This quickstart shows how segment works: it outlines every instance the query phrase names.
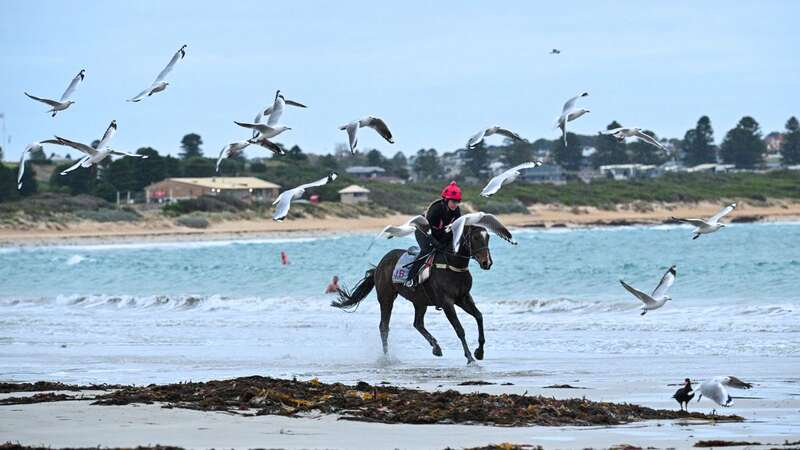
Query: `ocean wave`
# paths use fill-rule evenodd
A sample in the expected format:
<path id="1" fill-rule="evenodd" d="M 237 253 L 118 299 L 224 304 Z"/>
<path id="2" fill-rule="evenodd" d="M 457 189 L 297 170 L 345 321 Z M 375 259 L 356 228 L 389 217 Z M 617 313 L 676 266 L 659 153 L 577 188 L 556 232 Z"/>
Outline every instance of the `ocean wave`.
<path id="1" fill-rule="evenodd" d="M 32 252 L 55 250 L 80 251 L 106 251 L 121 250 L 176 249 L 196 249 L 222 247 L 237 245 L 260 245 L 313 242 L 322 239 L 337 239 L 336 235 L 329 237 L 295 237 L 252 239 L 219 240 L 193 241 L 149 242 L 114 243 L 100 244 L 55 245 L 51 246 L 46 245 L 33 247 L 10 247 L 0 248 L 0 253 L 13 253 L 21 251 Z"/>

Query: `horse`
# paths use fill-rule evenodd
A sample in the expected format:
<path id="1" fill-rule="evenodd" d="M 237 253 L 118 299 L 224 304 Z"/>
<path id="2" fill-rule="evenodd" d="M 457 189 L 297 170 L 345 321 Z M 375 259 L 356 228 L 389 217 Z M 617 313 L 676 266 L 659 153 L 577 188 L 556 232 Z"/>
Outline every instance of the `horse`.
<path id="1" fill-rule="evenodd" d="M 366 271 L 365 276 L 350 290 L 343 288 L 338 289 L 338 300 L 332 302 L 332 306 L 342 309 L 354 309 L 376 287 L 381 313 L 379 328 L 384 354 L 388 353 L 389 324 L 395 299 L 400 295 L 413 303 L 415 313 L 413 325 L 431 346 L 433 355 L 442 357 L 442 351 L 437 341 L 424 327 L 424 316 L 429 306 L 441 308 L 454 329 L 462 345 L 468 364 L 475 362 L 465 339 L 465 332 L 456 314 L 455 305 L 476 319 L 478 330 L 478 346 L 474 353 L 474 357 L 479 360 L 483 360 L 485 339 L 482 315 L 470 293 L 472 285 L 472 277 L 468 269 L 469 261 L 475 258 L 482 270 L 489 270 L 493 263 L 489 248 L 489 234 L 485 228 L 474 226 L 465 226 L 458 252 L 446 251 L 439 251 L 435 255 L 428 279 L 413 289 L 407 287 L 403 284 L 392 282 L 392 273 L 397 262 L 406 250 L 394 249 L 387 253 L 376 266 Z"/>

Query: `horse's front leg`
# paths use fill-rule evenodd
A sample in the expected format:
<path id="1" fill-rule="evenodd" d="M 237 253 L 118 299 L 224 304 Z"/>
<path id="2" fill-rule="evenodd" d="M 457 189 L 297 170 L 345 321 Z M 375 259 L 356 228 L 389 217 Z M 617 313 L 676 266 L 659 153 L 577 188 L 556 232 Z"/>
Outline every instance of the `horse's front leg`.
<path id="1" fill-rule="evenodd" d="M 436 356 L 442 356 L 442 351 L 437 341 L 427 330 L 424 325 L 424 318 L 427 308 L 427 304 L 415 301 L 413 303 L 415 310 L 414 326 L 419 332 L 429 343 L 432 347 L 432 353 Z"/>
<path id="2" fill-rule="evenodd" d="M 482 314 L 475 304 L 474 300 L 470 294 L 468 293 L 458 305 L 467 313 L 474 317 L 477 323 L 479 336 L 478 339 L 479 345 L 474 354 L 476 359 L 482 360 L 484 356 L 484 342 L 485 344 L 484 330 Z"/>
<path id="3" fill-rule="evenodd" d="M 468 364 L 475 362 L 473 358 L 465 338 L 465 332 L 457 316 L 453 302 L 446 298 L 443 302 L 442 308 L 446 316 L 450 322 L 462 344 L 465 356 Z"/>

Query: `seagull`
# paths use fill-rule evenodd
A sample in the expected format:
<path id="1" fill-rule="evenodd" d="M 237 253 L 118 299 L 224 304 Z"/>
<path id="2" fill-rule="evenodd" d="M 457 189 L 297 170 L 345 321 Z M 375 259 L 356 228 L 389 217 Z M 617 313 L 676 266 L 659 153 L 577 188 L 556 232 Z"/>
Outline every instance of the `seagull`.
<path id="1" fill-rule="evenodd" d="M 292 200 L 302 197 L 306 189 L 313 187 L 322 186 L 332 182 L 339 176 L 336 172 L 332 172 L 327 176 L 319 180 L 309 183 L 301 185 L 295 188 L 284 191 L 278 196 L 272 204 L 277 206 L 273 215 L 273 220 L 278 221 L 283 221 L 288 214 Z"/>
<path id="2" fill-rule="evenodd" d="M 221 149 L 216 165 L 216 172 L 219 173 L 220 169 L 220 165 L 223 159 L 237 156 L 247 147 L 253 143 L 248 140 L 232 142 Z"/>
<path id="3" fill-rule="evenodd" d="M 58 111 L 65 110 L 75 103 L 74 101 L 68 99 L 74 92 L 80 82 L 82 82 L 85 77 L 86 70 L 82 69 L 73 79 L 62 95 L 59 101 L 37 97 L 24 92 L 27 97 L 46 104 L 53 108 L 46 112 L 52 113 L 51 117 L 55 117 Z"/>
<path id="4" fill-rule="evenodd" d="M 339 130 L 344 130 L 348 133 L 350 151 L 354 155 L 358 143 L 357 134 L 357 130 L 362 127 L 369 127 L 373 129 L 388 142 L 394 144 L 392 134 L 383 120 L 373 116 L 368 116 L 364 118 L 350 122 L 349 123 L 339 127 Z"/>
<path id="5" fill-rule="evenodd" d="M 22 180 L 24 173 L 26 160 L 29 154 L 38 151 L 43 150 L 43 144 L 58 144 L 58 140 L 46 140 L 34 142 L 26 146 L 21 156 L 18 168 L 18 182 L 17 184 L 18 190 L 21 190 L 23 184 Z"/>
<path id="6" fill-rule="evenodd" d="M 752 388 L 752 384 L 743 381 L 733 376 L 718 376 L 709 380 L 702 382 L 699 388 L 695 393 L 699 392 L 698 399 L 698 403 L 704 395 L 722 407 L 731 407 L 733 400 L 725 386 L 738 389 L 748 389 Z"/>
<path id="7" fill-rule="evenodd" d="M 276 136 L 287 130 L 291 130 L 291 128 L 287 126 L 281 125 L 272 125 L 257 123 L 251 123 L 234 121 L 234 123 L 242 127 L 252 129 L 259 133 L 253 139 L 261 138 L 268 139 Z"/>
<path id="8" fill-rule="evenodd" d="M 662 150 L 667 151 L 665 147 L 653 137 L 643 132 L 641 128 L 635 127 L 621 127 L 599 132 L 600 134 L 613 136 L 617 141 L 622 142 L 629 137 L 637 137 L 642 141 L 657 147 Z"/>
<path id="9" fill-rule="evenodd" d="M 173 69 L 176 63 L 185 57 L 187 45 L 183 45 L 173 56 L 167 65 L 158 75 L 151 85 L 136 96 L 128 100 L 130 102 L 139 102 L 145 97 L 161 91 L 165 90 L 169 84 L 163 80 Z"/>
<path id="10" fill-rule="evenodd" d="M 671 300 L 671 297 L 664 295 L 674 282 L 676 277 L 676 266 L 672 265 L 663 276 L 660 282 L 651 295 L 649 295 L 634 288 L 620 279 L 620 282 L 624 288 L 643 302 L 642 311 L 641 316 L 645 315 L 647 311 L 661 308 L 667 301 Z"/>
<path id="11" fill-rule="evenodd" d="M 562 52 L 559 49 L 553 48 L 550 53 L 551 54 L 559 54 Z"/>
<path id="12" fill-rule="evenodd" d="M 698 238 L 703 234 L 709 234 L 717 231 L 727 225 L 718 223 L 720 219 L 730 213 L 737 207 L 737 203 L 734 202 L 725 207 L 712 217 L 706 221 L 701 219 L 689 219 L 672 217 L 673 220 L 683 223 L 687 223 L 697 227 L 693 231 L 693 240 Z"/>
<path id="13" fill-rule="evenodd" d="M 481 212 L 476 212 L 463 215 L 457 219 L 451 224 L 446 227 L 446 231 L 452 231 L 453 235 L 453 248 L 456 253 L 459 251 L 460 243 L 463 232 L 465 226 L 477 226 L 491 231 L 501 238 L 514 245 L 517 245 L 508 229 L 492 214 Z"/>
<path id="14" fill-rule="evenodd" d="M 283 111 L 284 105 L 297 106 L 295 107 L 307 108 L 307 106 L 301 103 L 291 100 L 286 99 L 283 95 L 280 90 L 277 90 L 273 104 L 265 108 L 257 114 L 253 122 L 254 123 L 259 124 L 264 116 L 268 116 L 268 125 L 273 125 L 277 124 Z M 253 137 L 257 136 L 258 132 L 254 129 L 253 133 Z"/>
<path id="15" fill-rule="evenodd" d="M 582 109 L 575 109 L 575 102 L 582 97 L 589 96 L 588 92 L 583 92 L 571 98 L 563 105 L 562 112 L 556 123 L 556 127 L 561 128 L 563 139 L 565 145 L 567 144 L 566 131 L 566 123 L 574 120 L 591 111 L 590 110 L 581 108 Z"/>
<path id="16" fill-rule="evenodd" d="M 694 393 L 692 388 L 691 381 L 688 377 L 684 381 L 684 386 L 677 390 L 672 398 L 674 398 L 679 404 L 682 411 L 685 409 L 688 413 L 688 404 L 690 400 L 694 397 Z"/>
<path id="17" fill-rule="evenodd" d="M 144 159 L 148 159 L 147 155 L 136 154 L 113 149 L 107 146 L 116 132 L 117 128 L 116 120 L 112 120 L 97 147 L 94 148 L 88 145 L 57 136 L 55 136 L 55 141 L 50 143 L 71 147 L 85 154 L 85 156 L 81 158 L 72 166 L 62 171 L 60 174 L 64 175 L 81 167 L 87 168 L 98 163 L 110 155 L 138 157 Z"/>
<path id="18" fill-rule="evenodd" d="M 491 179 L 481 192 L 480 195 L 487 198 L 499 191 L 502 186 L 510 183 L 516 180 L 521 173 L 521 170 L 534 168 L 543 165 L 542 161 L 534 161 L 521 164 L 514 167 Z"/>
<path id="19" fill-rule="evenodd" d="M 485 137 L 492 136 L 490 135 L 499 134 L 505 136 L 513 140 L 518 141 L 525 141 L 518 134 L 506 129 L 499 126 L 491 126 L 480 131 L 471 137 L 467 143 L 467 148 L 473 148 L 483 141 Z"/>
<path id="20" fill-rule="evenodd" d="M 280 155 L 285 155 L 285 150 L 279 145 L 260 135 L 255 136 L 247 141 L 251 144 L 258 145 L 271 151 L 275 154 Z"/>
<path id="21" fill-rule="evenodd" d="M 425 217 L 421 215 L 418 215 L 413 217 L 400 226 L 388 225 L 379 233 L 375 236 L 366 250 L 368 252 L 377 240 L 385 236 L 388 240 L 397 237 L 403 237 L 413 234 L 417 230 L 427 233 L 430 227 L 429 223 Z"/>

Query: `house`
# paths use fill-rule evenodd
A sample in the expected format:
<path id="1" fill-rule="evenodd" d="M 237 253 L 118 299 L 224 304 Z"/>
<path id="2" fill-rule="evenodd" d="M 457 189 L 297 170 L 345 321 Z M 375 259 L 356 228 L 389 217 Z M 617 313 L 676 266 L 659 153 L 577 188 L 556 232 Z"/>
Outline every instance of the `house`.
<path id="1" fill-rule="evenodd" d="M 722 173 L 730 171 L 734 169 L 736 165 L 730 164 L 706 163 L 687 168 L 686 172 L 692 173 L 696 172 L 703 173 Z"/>
<path id="2" fill-rule="evenodd" d="M 369 190 L 363 187 L 356 185 L 351 185 L 347 187 L 338 191 L 340 195 L 340 199 L 341 203 L 348 204 L 355 204 L 369 201 L 368 195 L 370 192 Z"/>
<path id="3" fill-rule="evenodd" d="M 554 164 L 545 164 L 538 167 L 521 171 L 520 180 L 529 183 L 547 183 L 560 185 L 566 183 L 566 175 L 561 166 Z"/>
<path id="4" fill-rule="evenodd" d="M 603 176 L 616 180 L 625 180 L 633 178 L 651 178 L 660 175 L 660 171 L 658 167 L 654 165 L 634 164 L 617 164 L 613 165 L 604 165 L 600 166 L 600 170 Z"/>
<path id="5" fill-rule="evenodd" d="M 260 202 L 271 201 L 279 195 L 280 185 L 253 177 L 206 177 L 202 178 L 168 178 L 145 187 L 146 203 L 155 202 L 171 202 L 179 200 L 191 199 L 206 195 L 216 196 L 216 195 L 233 197 L 248 202 Z"/>
<path id="6" fill-rule="evenodd" d="M 345 172 L 350 175 L 363 179 L 372 179 L 383 176 L 386 171 L 384 168 L 376 166 L 352 166 L 345 169 Z"/>

